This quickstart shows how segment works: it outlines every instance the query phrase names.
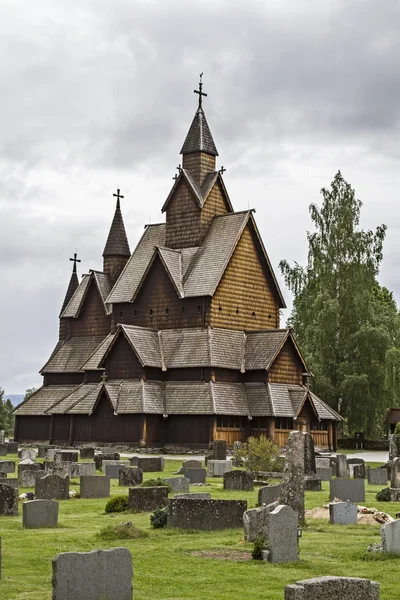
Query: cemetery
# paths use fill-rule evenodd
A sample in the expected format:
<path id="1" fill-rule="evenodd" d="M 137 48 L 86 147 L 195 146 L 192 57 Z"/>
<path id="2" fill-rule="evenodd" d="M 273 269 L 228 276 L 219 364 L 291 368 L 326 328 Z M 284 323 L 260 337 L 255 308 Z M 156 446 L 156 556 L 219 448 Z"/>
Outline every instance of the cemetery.
<path id="1" fill-rule="evenodd" d="M 340 455 L 340 477 L 321 481 L 307 489 L 306 480 L 318 480 L 316 470 L 326 468 L 327 459 L 311 456 L 306 434 L 295 432 L 290 435 L 281 478 L 258 484 L 243 467 L 223 468 L 219 476 L 201 460 L 127 460 L 125 455 L 104 464 L 102 469 L 95 469 L 95 455 L 62 452 L 61 462 L 82 463 L 82 471 L 75 467 L 71 477 L 47 473 L 43 452 L 4 455 L 6 468 L 0 488 L 0 510 L 1 564 L 0 597 L 36 600 L 100 600 L 102 593 L 109 600 L 225 599 L 252 600 L 256 598 L 275 600 L 321 599 L 394 600 L 398 597 L 398 571 L 400 564 L 400 520 L 395 520 L 400 508 L 399 502 L 378 502 L 375 495 L 385 487 L 397 490 L 399 460 L 392 459 L 391 476 L 383 486 L 382 467 L 374 463 L 356 463 L 344 454 Z M 149 517 L 163 507 L 166 514 L 166 526 L 152 527 Z M 106 502 L 113 498 L 123 498 L 123 512 L 105 512 Z M 265 539 L 259 561 L 252 558 L 259 538 Z M 362 466 L 366 479 L 354 478 L 353 466 Z M 384 524 L 373 514 L 387 514 L 390 520 Z M 340 494 L 332 496 L 332 484 L 337 483 Z M 379 545 L 379 552 L 367 552 L 367 548 Z M 6 485 L 6 480 L 18 482 L 19 487 Z M 158 487 L 159 479 L 169 487 Z"/>

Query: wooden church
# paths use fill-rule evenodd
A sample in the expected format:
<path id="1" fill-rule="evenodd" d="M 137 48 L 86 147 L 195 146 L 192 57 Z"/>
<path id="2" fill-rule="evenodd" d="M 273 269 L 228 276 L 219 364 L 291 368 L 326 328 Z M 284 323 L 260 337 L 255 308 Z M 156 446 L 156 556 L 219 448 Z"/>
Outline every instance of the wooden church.
<path id="1" fill-rule="evenodd" d="M 310 430 L 317 447 L 336 449 L 336 427 L 342 418 L 310 390 L 308 384 L 310 373 L 291 330 L 280 329 L 280 309 L 285 308 L 285 303 L 255 221 L 253 211 L 234 212 L 223 178 L 223 170 L 216 167 L 217 151 L 202 105 L 204 95 L 200 81 L 197 110 L 181 150 L 182 164 L 162 208 L 166 222 L 146 226 L 143 236 L 131 254 L 122 216 L 118 189 L 115 213 L 103 253 L 103 272 L 92 270 L 78 281 L 75 254 L 72 274 L 60 315 L 59 340 L 42 370 L 43 386 L 16 410 L 15 439 L 21 442 L 44 441 L 57 444 L 114 443 L 129 446 L 172 446 L 205 448 L 213 439 L 225 439 L 229 445 L 263 433 L 282 447 L 292 429 Z"/>

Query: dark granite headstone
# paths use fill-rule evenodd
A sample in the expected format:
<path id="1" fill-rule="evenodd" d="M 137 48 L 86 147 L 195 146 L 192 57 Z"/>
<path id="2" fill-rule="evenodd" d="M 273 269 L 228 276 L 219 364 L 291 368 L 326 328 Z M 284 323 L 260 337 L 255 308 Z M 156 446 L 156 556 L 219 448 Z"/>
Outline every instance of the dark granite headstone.
<path id="1" fill-rule="evenodd" d="M 260 506 L 264 505 L 268 505 L 278 500 L 280 496 L 281 492 L 281 484 L 271 485 L 265 486 L 260 488 L 258 492 L 258 505 Z"/>
<path id="2" fill-rule="evenodd" d="M 227 445 L 225 440 L 214 440 L 213 443 L 213 460 L 226 460 L 227 456 Z"/>
<path id="3" fill-rule="evenodd" d="M 83 459 L 88 460 L 94 460 L 95 451 L 94 447 L 85 447 L 80 449 L 80 457 L 83 461 Z"/>
<path id="4" fill-rule="evenodd" d="M 365 502 L 365 480 L 361 479 L 341 479 L 337 478 L 330 481 L 330 499 L 331 501 L 335 499 L 357 503 L 360 502 Z"/>
<path id="5" fill-rule="evenodd" d="M 69 477 L 64 478 L 57 475 L 46 475 L 46 476 L 36 480 L 35 487 L 35 495 L 37 499 L 45 499 L 49 500 L 58 499 L 62 500 L 69 499 Z"/>
<path id="6" fill-rule="evenodd" d="M 104 476 L 84 476 L 80 478 L 80 498 L 102 498 L 110 496 L 110 477 Z"/>
<path id="7" fill-rule="evenodd" d="M 156 486 L 154 487 L 144 487 L 130 488 L 128 500 L 129 509 L 135 512 L 142 512 L 153 511 L 157 508 L 163 507 L 167 505 L 168 495 L 168 491 L 167 487 L 161 486 Z"/>
<path id="8" fill-rule="evenodd" d="M 206 475 L 207 473 L 206 469 L 200 468 L 183 468 L 183 474 L 185 478 L 189 479 L 191 484 L 201 483 L 205 483 L 206 479 Z"/>
<path id="9" fill-rule="evenodd" d="M 242 527 L 243 515 L 247 508 L 247 501 L 239 500 L 210 500 L 188 499 L 177 499 L 175 498 L 168 501 L 168 526 L 177 528 L 212 531 L 213 530 Z"/>
<path id="10" fill-rule="evenodd" d="M 18 493 L 16 489 L 8 485 L 4 484 L 0 484 L 0 515 L 14 516 L 18 515 Z"/>
<path id="11" fill-rule="evenodd" d="M 143 472 L 140 468 L 136 467 L 128 467 L 124 466 L 119 469 L 119 486 L 135 486 L 140 485 L 143 481 Z"/>
<path id="12" fill-rule="evenodd" d="M 159 472 L 164 470 L 164 457 L 155 457 L 137 456 L 133 456 L 130 461 L 131 466 L 139 467 L 143 472 Z"/>
<path id="13" fill-rule="evenodd" d="M 223 478 L 224 482 L 224 489 L 230 490 L 251 491 L 254 486 L 253 479 L 253 475 L 247 471 L 239 470 L 235 470 L 223 474 Z"/>

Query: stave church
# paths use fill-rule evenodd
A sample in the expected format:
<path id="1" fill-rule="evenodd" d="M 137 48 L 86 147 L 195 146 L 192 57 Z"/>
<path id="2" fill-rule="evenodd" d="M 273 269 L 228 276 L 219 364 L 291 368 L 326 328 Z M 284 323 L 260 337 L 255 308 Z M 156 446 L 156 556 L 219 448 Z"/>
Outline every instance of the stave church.
<path id="1" fill-rule="evenodd" d="M 343 419 L 309 389 L 311 374 L 291 330 L 280 328 L 280 312 L 285 302 L 257 227 L 253 209 L 235 213 L 224 183 L 224 169 L 216 166 L 218 154 L 203 108 L 204 95 L 200 78 L 197 109 L 181 150 L 181 165 L 162 207 L 165 222 L 146 226 L 143 235 L 131 254 L 122 214 L 120 190 L 116 195 L 116 208 L 104 249 L 102 271 L 91 270 L 78 279 L 76 254 L 59 321 L 59 339 L 50 357 L 41 370 L 44 385 L 15 410 L 15 441 L 76 445 L 91 443 L 160 448 L 165 447 L 206 448 L 214 439 L 225 439 L 228 445 L 264 434 L 280 446 L 284 445 L 291 430 L 310 431 L 318 448 L 336 449 L 337 425 Z"/>

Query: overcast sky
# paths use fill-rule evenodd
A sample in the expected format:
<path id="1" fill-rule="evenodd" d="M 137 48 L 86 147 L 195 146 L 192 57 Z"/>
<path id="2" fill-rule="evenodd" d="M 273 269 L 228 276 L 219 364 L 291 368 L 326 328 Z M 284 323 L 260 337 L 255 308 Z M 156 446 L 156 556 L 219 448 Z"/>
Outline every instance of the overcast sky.
<path id="1" fill-rule="evenodd" d="M 225 182 L 235 209 L 256 208 L 256 219 L 288 304 L 292 302 L 277 269 L 281 258 L 304 263 L 307 254 L 306 231 L 311 227 L 308 205 L 320 201 L 320 187 L 328 186 L 338 168 L 362 201 L 362 227 L 371 229 L 384 222 L 388 227 L 380 279 L 400 299 L 400 272 L 398 266 L 400 159 L 399 128 L 400 106 L 400 3 L 396 0 L 59 0 L 2 0 L 0 24 L 0 205 L 1 225 L 0 248 L 0 385 L 11 395 L 42 383 L 38 373 L 58 339 L 58 315 L 70 276 L 70 258 L 76 248 L 81 259 L 80 273 L 102 268 L 102 253 L 114 210 L 113 194 L 118 186 L 124 195 L 122 208 L 131 249 L 135 247 L 145 223 L 164 220 L 160 210 L 170 190 L 181 146 L 195 112 L 198 74 L 204 70 L 205 111 L 220 156 L 218 164 L 226 166 Z"/>

